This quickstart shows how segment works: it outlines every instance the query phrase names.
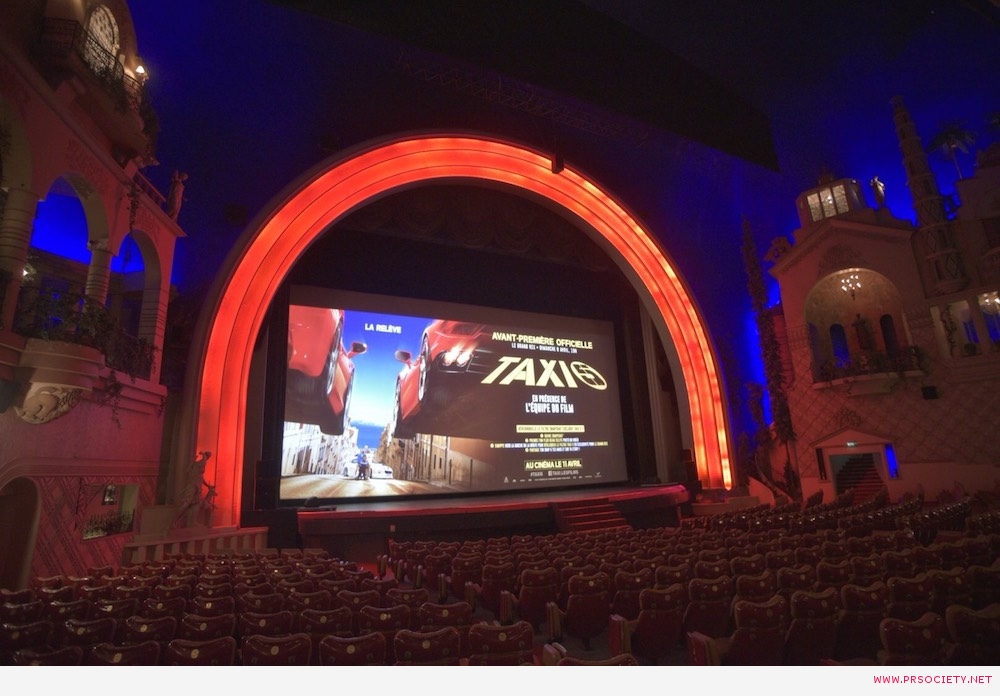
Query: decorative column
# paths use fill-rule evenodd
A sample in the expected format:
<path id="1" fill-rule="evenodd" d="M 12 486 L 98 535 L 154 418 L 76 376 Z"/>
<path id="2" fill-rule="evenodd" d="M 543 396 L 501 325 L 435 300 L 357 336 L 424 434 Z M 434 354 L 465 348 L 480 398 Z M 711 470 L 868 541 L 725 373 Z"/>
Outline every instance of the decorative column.
<path id="1" fill-rule="evenodd" d="M 956 292 L 967 286 L 969 281 L 965 271 L 961 253 L 955 244 L 952 226 L 945 213 L 944 198 L 939 192 L 936 180 L 929 166 L 923 145 L 910 116 L 900 97 L 894 97 L 891 101 L 895 125 L 907 178 L 907 184 L 914 202 L 921 238 L 924 248 L 924 258 L 932 275 L 932 290 L 940 295 Z"/>
<path id="2" fill-rule="evenodd" d="M 0 223 L 0 268 L 10 273 L 10 279 L 3 297 L 3 305 L 0 309 L 0 324 L 7 332 L 12 328 L 30 242 L 38 200 L 35 194 L 25 189 L 11 189 L 8 193 L 6 203 Z"/>
<path id="3" fill-rule="evenodd" d="M 102 306 L 107 298 L 110 282 L 110 271 L 112 254 L 109 249 L 108 239 L 96 239 L 88 241 L 88 248 L 91 253 L 91 257 L 85 289 L 85 296 Z"/>

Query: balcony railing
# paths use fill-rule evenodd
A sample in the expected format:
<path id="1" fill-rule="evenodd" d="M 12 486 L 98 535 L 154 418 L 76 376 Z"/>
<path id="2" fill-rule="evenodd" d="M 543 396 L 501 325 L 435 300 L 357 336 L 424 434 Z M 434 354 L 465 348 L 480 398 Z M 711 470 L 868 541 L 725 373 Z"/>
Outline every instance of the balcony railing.
<path id="1" fill-rule="evenodd" d="M 54 60 L 67 61 L 76 56 L 100 82 L 106 91 L 114 100 L 117 107 L 123 112 L 129 109 L 139 112 L 143 109 L 145 97 L 143 85 L 125 73 L 122 64 L 76 21 L 63 19 L 47 18 L 44 22 L 40 42 L 40 48 L 42 55 Z"/>
<path id="2" fill-rule="evenodd" d="M 835 380 L 866 375 L 901 373 L 922 370 L 920 349 L 916 346 L 906 346 L 891 355 L 880 351 L 864 351 L 850 354 L 847 360 L 839 360 L 812 366 L 814 383 L 830 382 Z"/>
<path id="3" fill-rule="evenodd" d="M 20 293 L 14 325 L 14 332 L 25 337 L 70 343 L 95 348 L 105 356 L 105 363 L 108 367 L 122 371 L 134 378 L 148 379 L 151 373 L 155 350 L 154 346 L 144 339 L 128 335 L 105 306 L 77 293 L 53 291 L 25 286 Z"/>

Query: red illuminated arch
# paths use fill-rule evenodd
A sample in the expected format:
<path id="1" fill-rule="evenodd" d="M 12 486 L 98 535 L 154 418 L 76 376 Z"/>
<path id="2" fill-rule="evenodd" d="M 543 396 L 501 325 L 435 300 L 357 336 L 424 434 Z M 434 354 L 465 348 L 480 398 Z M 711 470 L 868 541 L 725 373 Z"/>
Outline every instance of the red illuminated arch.
<path id="1" fill-rule="evenodd" d="M 703 485 L 714 487 L 731 486 L 729 444 L 718 368 L 703 323 L 679 276 L 651 236 L 606 192 L 567 166 L 554 174 L 549 158 L 507 143 L 471 137 L 441 136 L 415 138 L 380 145 L 323 170 L 293 190 L 245 241 L 239 255 L 231 258 L 228 276 L 205 334 L 199 388 L 195 395 L 194 450 L 214 452 L 217 505 L 215 525 L 238 524 L 245 435 L 245 417 L 252 348 L 273 296 L 288 272 L 312 241 L 349 212 L 389 192 L 415 183 L 438 179 L 484 180 L 515 186 L 547 199 L 586 222 L 629 276 L 663 334 L 668 335 L 674 345 L 689 402 L 692 450 Z"/>

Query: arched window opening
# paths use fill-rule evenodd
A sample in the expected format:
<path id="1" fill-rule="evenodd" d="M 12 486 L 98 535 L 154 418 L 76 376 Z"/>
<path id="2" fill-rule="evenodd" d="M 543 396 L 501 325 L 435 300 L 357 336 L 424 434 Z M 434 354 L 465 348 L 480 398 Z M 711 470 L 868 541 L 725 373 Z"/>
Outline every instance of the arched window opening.
<path id="1" fill-rule="evenodd" d="M 845 328 L 840 324 L 833 324 L 830 328 L 830 336 L 836 368 L 845 368 L 849 366 L 850 362 L 850 355 Z"/>
<path id="2" fill-rule="evenodd" d="M 87 32 L 84 53 L 85 59 L 92 69 L 99 75 L 110 77 L 120 70 L 117 58 L 118 50 L 120 45 L 118 25 L 111 11 L 106 6 L 100 5 L 93 10 L 87 24 Z"/>
<path id="3" fill-rule="evenodd" d="M 828 380 L 831 376 L 825 373 L 829 372 L 828 357 L 825 353 L 823 345 L 820 336 L 819 330 L 815 324 L 811 322 L 807 324 L 808 338 L 812 362 L 814 380 Z"/>
<path id="4" fill-rule="evenodd" d="M 880 328 L 887 355 L 891 358 L 896 358 L 899 354 L 900 348 L 893 318 L 890 314 L 885 314 L 879 319 Z"/>
<path id="5" fill-rule="evenodd" d="M 141 249 L 130 233 L 123 241 L 118 252 L 112 259 L 111 268 L 112 274 L 108 305 L 123 331 L 130 336 L 137 338 L 140 334 L 140 327 L 145 287 L 145 265 Z"/>

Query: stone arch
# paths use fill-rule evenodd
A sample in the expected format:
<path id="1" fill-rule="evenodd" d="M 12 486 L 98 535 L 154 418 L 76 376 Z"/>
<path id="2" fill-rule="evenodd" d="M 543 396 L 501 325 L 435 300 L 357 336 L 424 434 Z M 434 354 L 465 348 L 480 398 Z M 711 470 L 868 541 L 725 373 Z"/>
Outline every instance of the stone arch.
<path id="1" fill-rule="evenodd" d="M 85 246 L 97 243 L 106 244 L 110 242 L 111 231 L 109 225 L 109 216 L 105 200 L 95 187 L 85 176 L 71 171 L 67 171 L 53 178 L 45 191 L 42 201 L 54 193 L 58 195 L 75 195 L 82 207 L 85 227 L 80 238 L 80 243 Z M 66 255 L 73 257 L 73 250 L 67 250 Z"/>
<path id="2" fill-rule="evenodd" d="M 854 266 L 833 271 L 821 278 L 810 290 L 805 301 L 803 318 L 807 325 L 816 327 L 819 340 L 812 347 L 814 378 L 830 377 L 827 373 L 846 366 L 836 364 L 838 360 L 833 340 L 833 326 L 842 327 L 846 351 L 853 355 L 866 351 L 873 351 L 892 357 L 890 349 L 903 350 L 908 342 L 902 296 L 897 286 L 886 275 L 867 267 Z M 888 316 L 896 331 L 903 330 L 903 336 L 896 336 L 895 347 L 882 329 Z M 848 282 L 852 275 L 860 286 L 852 290 Z M 867 337 L 862 337 L 862 332 L 867 332 Z"/>
<path id="3" fill-rule="evenodd" d="M 125 327 L 127 331 L 139 338 L 144 339 L 156 348 L 158 352 L 162 350 L 166 319 L 166 310 L 169 292 L 169 280 L 164 271 L 164 262 L 154 237 L 140 228 L 133 230 L 123 238 L 115 252 L 116 256 L 121 253 L 121 249 L 130 237 L 135 243 L 141 256 L 142 296 L 137 325 Z M 149 380 L 155 382 L 159 379 L 160 361 L 157 356 L 154 360 Z"/>
<path id="4" fill-rule="evenodd" d="M 683 435 L 693 454 L 701 482 L 708 487 L 731 487 L 729 432 L 719 369 L 704 323 L 682 279 L 653 236 L 603 189 L 569 166 L 554 171 L 550 158 L 506 142 L 467 136 L 438 135 L 407 138 L 379 144 L 314 171 L 289 188 L 260 221 L 248 229 L 232 253 L 199 328 L 189 374 L 190 388 L 185 405 L 187 432 L 179 433 L 174 471 L 182 471 L 195 452 L 212 451 L 217 504 L 212 524 L 225 526 L 238 524 L 244 462 L 245 416 L 252 347 L 274 295 L 290 268 L 311 242 L 349 212 L 388 193 L 434 179 L 514 186 L 579 219 L 634 285 L 668 350 L 689 421 L 682 423 Z"/>

